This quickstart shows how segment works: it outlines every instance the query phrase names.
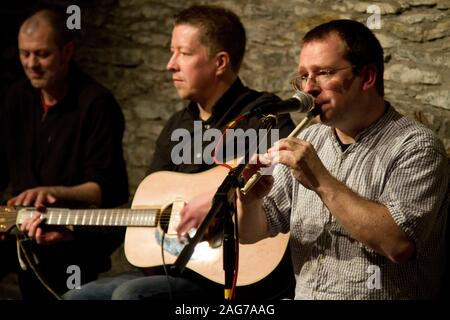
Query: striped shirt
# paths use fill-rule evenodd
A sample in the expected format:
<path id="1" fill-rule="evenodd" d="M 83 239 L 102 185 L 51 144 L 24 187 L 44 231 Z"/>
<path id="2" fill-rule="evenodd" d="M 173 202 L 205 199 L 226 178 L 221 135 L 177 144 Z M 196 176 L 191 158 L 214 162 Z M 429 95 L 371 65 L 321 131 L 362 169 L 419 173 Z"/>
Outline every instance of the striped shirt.
<path id="1" fill-rule="evenodd" d="M 316 193 L 303 187 L 290 173 L 290 169 L 283 165 L 277 165 L 273 173 L 275 180 L 274 186 L 263 202 L 271 234 L 290 232 L 292 260 L 296 279 L 296 299 L 423 299 L 436 297 L 442 280 L 445 245 L 444 236 L 448 202 L 446 197 L 449 172 L 447 157 L 443 145 L 433 132 L 415 121 L 401 115 L 389 106 L 387 112 L 375 123 L 358 135 L 355 142 L 343 152 L 332 128 L 321 124 L 313 125 L 300 133 L 299 138 L 311 143 L 325 166 L 333 176 L 362 197 L 382 204 L 388 208 L 395 222 L 415 242 L 416 250 L 414 257 L 404 264 L 396 264 L 356 240 L 337 222 Z"/>

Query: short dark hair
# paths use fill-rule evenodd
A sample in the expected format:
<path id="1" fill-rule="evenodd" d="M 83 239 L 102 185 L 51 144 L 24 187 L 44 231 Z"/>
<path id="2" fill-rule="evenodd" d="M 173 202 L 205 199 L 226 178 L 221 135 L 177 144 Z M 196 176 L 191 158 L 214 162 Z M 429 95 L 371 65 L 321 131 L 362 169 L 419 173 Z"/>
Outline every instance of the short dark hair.
<path id="1" fill-rule="evenodd" d="M 384 97 L 384 80 L 383 82 L 384 66 L 383 49 L 380 43 L 372 31 L 363 24 L 353 20 L 342 19 L 338 20 L 333 20 L 318 26 L 306 33 L 302 40 L 303 44 L 317 40 L 323 39 L 335 32 L 343 41 L 346 47 L 345 58 L 349 60 L 356 68 L 371 64 L 375 65 L 377 72 L 376 88 L 378 93 Z"/>
<path id="2" fill-rule="evenodd" d="M 33 18 L 36 15 L 41 15 L 50 25 L 52 29 L 54 35 L 54 39 L 57 46 L 61 48 L 68 43 L 74 41 L 78 36 L 78 31 L 67 28 L 66 21 L 68 16 L 67 15 L 64 8 L 57 6 L 53 5 L 37 6 L 28 17 L 24 21 L 21 26 L 26 22 Z"/>
<path id="3" fill-rule="evenodd" d="M 202 32 L 201 43 L 207 47 L 210 55 L 223 51 L 227 52 L 230 57 L 231 66 L 234 72 L 238 73 L 245 53 L 246 43 L 246 34 L 245 29 L 238 16 L 230 10 L 219 6 L 199 5 L 194 5 L 176 14 L 174 18 L 175 19 L 174 26 L 186 24 L 198 27 Z"/>

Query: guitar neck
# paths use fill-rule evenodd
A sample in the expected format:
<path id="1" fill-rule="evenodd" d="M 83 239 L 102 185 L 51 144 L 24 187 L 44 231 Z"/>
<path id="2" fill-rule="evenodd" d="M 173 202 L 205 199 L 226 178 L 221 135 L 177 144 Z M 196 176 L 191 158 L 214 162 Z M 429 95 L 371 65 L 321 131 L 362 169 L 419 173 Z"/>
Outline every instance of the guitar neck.
<path id="1" fill-rule="evenodd" d="M 92 226 L 118 226 L 155 227 L 157 223 L 157 218 L 160 210 L 156 209 L 89 209 L 81 210 L 52 208 L 48 208 L 45 214 L 43 213 L 44 223 L 50 225 L 69 225 Z M 18 224 L 22 224 L 27 218 L 31 218 L 35 214 L 35 209 L 30 209 L 22 209 L 18 212 L 17 221 Z"/>

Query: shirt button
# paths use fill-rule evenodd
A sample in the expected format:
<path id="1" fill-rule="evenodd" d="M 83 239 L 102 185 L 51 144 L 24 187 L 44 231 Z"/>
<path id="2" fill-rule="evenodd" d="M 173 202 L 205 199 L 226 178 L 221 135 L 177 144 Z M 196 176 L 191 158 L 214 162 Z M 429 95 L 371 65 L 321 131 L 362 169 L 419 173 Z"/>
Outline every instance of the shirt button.
<path id="1" fill-rule="evenodd" d="M 210 127 L 209 123 L 208 125 L 207 123 L 204 127 L 206 128 L 204 129 L 209 129 Z"/>

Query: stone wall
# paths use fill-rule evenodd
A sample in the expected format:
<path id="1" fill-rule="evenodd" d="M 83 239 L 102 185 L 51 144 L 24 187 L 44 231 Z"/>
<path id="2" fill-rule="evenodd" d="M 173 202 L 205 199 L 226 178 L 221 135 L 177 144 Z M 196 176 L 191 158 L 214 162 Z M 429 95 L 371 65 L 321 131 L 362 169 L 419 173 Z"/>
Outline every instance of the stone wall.
<path id="1" fill-rule="evenodd" d="M 242 67 L 241 76 L 246 84 L 256 89 L 275 92 L 285 99 L 291 95 L 289 80 L 295 75 L 298 61 L 299 41 L 306 31 L 317 24 L 336 18 L 353 18 L 365 23 L 377 22 L 372 13 L 367 13 L 367 9 L 381 9 L 381 29 L 374 30 L 385 49 L 386 71 L 386 97 L 403 113 L 418 119 L 437 132 L 450 154 L 450 0 L 393 0 L 380 2 L 305 0 L 226 0 L 220 1 L 196 1 L 202 3 L 223 5 L 235 11 L 241 18 L 247 29 L 248 41 L 246 58 Z M 82 14 L 81 26 L 83 37 L 76 57 L 83 68 L 112 91 L 121 105 L 126 118 L 126 131 L 124 141 L 125 153 L 130 180 L 131 196 L 143 177 L 150 160 L 156 138 L 171 113 L 182 108 L 186 104 L 179 100 L 172 85 L 170 74 L 164 69 L 169 57 L 171 18 L 174 13 L 195 2 L 174 0 L 116 0 L 87 1 L 52 1 L 66 6 L 75 2 L 80 5 Z M 21 20 L 36 1 L 17 0 L 0 2 L 1 45 L 0 54 L 0 90 L 22 74 L 17 54 L 16 34 Z M 0 284 L 0 299 L 15 299 L 19 297 L 16 286 L 16 280 L 12 276 L 12 280 L 4 279 Z M 108 274 L 113 274 L 131 269 L 120 248 L 114 255 L 113 269 Z M 293 115 L 298 122 L 303 115 Z"/>
<path id="2" fill-rule="evenodd" d="M 419 119 L 438 133 L 450 151 L 450 1 L 436 1 L 430 0 L 370 2 L 350 1 L 264 0 L 236 1 L 207 1 L 195 2 L 222 5 L 235 11 L 242 19 L 248 34 L 248 43 L 246 57 L 242 67 L 241 76 L 246 84 L 256 89 L 272 91 L 285 98 L 292 94 L 289 81 L 295 75 L 298 61 L 299 41 L 308 29 L 327 20 L 339 18 L 350 18 L 377 25 L 376 14 L 379 8 L 381 29 L 374 29 L 385 50 L 386 72 L 386 97 L 403 113 Z M 79 60 L 83 67 L 112 90 L 122 106 L 128 124 L 124 141 L 132 192 L 139 183 L 150 160 L 155 140 L 169 115 L 183 107 L 185 103 L 178 99 L 165 66 L 169 58 L 171 16 L 194 1 L 176 1 L 124 0 L 117 2 L 106 1 L 103 5 L 90 8 L 83 20 L 87 29 L 85 42 L 79 53 Z M 96 32 L 89 32 L 93 26 Z M 297 121 L 302 115 L 295 115 Z"/>
<path id="3" fill-rule="evenodd" d="M 248 34 L 247 54 L 242 67 L 241 76 L 244 82 L 255 89 L 271 91 L 286 99 L 292 94 L 289 81 L 295 75 L 298 61 L 299 41 L 308 29 L 327 20 L 339 18 L 351 18 L 366 23 L 380 23 L 379 28 L 374 30 L 385 49 L 386 73 L 386 97 L 403 113 L 418 119 L 436 131 L 450 151 L 450 0 L 422 0 L 358 1 L 288 0 L 227 0 L 221 1 L 196 1 L 202 3 L 223 5 L 235 11 L 242 19 Z M 174 13 L 186 7 L 194 1 L 162 0 L 79 1 L 82 15 L 81 28 L 84 35 L 77 54 L 77 59 L 85 70 L 106 86 L 111 89 L 121 105 L 126 118 L 126 131 L 124 139 L 125 153 L 130 180 L 131 195 L 144 176 L 146 168 L 150 161 L 156 137 L 171 114 L 185 105 L 177 96 L 165 67 L 169 57 L 171 18 Z M 374 14 L 379 8 L 381 14 L 378 21 Z M 303 115 L 293 115 L 297 121 Z"/>

